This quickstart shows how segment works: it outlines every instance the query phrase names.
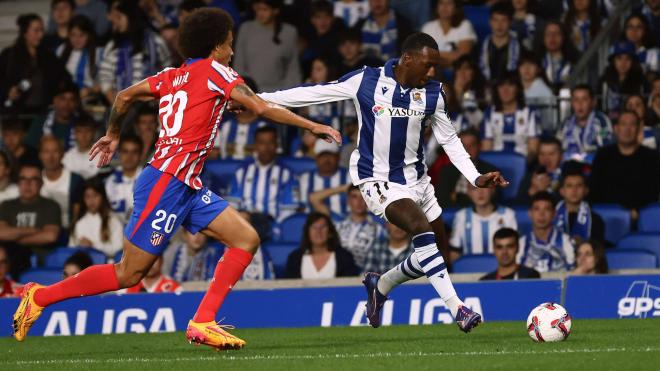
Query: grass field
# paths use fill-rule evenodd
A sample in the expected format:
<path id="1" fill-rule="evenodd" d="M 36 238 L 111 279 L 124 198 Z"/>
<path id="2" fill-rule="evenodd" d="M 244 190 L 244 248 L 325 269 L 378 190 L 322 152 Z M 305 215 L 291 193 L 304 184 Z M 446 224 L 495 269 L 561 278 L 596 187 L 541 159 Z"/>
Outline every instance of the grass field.
<path id="1" fill-rule="evenodd" d="M 535 343 L 526 335 L 524 322 L 493 322 L 483 324 L 468 336 L 453 326 L 396 326 L 377 329 L 365 328 L 246 329 L 234 331 L 248 341 L 247 347 L 239 351 L 216 352 L 206 347 L 195 347 L 188 344 L 182 333 L 156 334 L 94 335 L 67 337 L 30 337 L 22 344 L 10 338 L 0 339 L 0 371 L 37 369 L 60 370 L 82 369 L 87 370 L 122 369 L 127 370 L 285 370 L 289 371 L 331 369 L 336 371 L 359 369 L 365 370 L 384 369 L 394 370 L 501 369 L 515 370 L 524 369 L 563 370 L 567 369 L 594 370 L 660 370 L 660 320 L 578 320 L 573 322 L 573 331 L 566 343 Z"/>

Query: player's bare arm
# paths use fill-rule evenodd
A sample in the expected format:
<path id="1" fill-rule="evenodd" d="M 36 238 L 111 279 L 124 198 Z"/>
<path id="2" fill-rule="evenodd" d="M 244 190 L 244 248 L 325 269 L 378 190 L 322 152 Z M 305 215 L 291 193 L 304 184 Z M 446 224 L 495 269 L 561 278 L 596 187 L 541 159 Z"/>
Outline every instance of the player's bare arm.
<path id="1" fill-rule="evenodd" d="M 110 113 L 106 135 L 99 139 L 91 148 L 89 160 L 92 161 L 99 155 L 97 167 L 102 167 L 108 165 L 112 158 L 118 146 L 121 129 L 121 125 L 125 118 L 132 103 L 139 100 L 149 100 L 153 98 L 148 82 L 146 79 L 121 91 L 117 94 Z"/>
<path id="2" fill-rule="evenodd" d="M 329 142 L 334 141 L 341 146 L 341 136 L 339 132 L 329 126 L 316 123 L 300 116 L 281 106 L 267 102 L 259 97 L 245 84 L 238 84 L 232 91 L 230 95 L 232 99 L 247 109 L 251 110 L 258 115 L 282 124 L 292 125 L 300 128 L 308 130 L 317 136 Z"/>

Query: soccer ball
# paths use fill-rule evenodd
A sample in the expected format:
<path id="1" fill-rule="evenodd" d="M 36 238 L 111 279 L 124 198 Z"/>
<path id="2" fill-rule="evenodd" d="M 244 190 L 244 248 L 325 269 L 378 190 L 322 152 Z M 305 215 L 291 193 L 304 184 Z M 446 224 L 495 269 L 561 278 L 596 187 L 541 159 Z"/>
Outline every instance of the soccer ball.
<path id="1" fill-rule="evenodd" d="M 556 342 L 565 340 L 569 335 L 571 330 L 572 320 L 565 308 L 558 304 L 547 302 L 540 305 L 533 309 L 529 315 L 527 321 L 527 330 L 530 337 L 536 342 Z"/>

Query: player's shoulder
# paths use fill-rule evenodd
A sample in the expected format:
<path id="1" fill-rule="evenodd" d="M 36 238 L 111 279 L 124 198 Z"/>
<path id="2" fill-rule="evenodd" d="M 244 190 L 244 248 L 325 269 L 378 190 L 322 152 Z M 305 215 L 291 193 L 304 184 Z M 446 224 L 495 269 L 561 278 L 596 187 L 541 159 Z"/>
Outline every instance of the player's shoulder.
<path id="1" fill-rule="evenodd" d="M 223 79 L 228 80 L 234 80 L 241 76 L 235 70 L 230 67 L 223 64 L 211 58 L 207 58 L 204 62 L 204 65 L 209 67 L 211 71 L 219 74 Z"/>

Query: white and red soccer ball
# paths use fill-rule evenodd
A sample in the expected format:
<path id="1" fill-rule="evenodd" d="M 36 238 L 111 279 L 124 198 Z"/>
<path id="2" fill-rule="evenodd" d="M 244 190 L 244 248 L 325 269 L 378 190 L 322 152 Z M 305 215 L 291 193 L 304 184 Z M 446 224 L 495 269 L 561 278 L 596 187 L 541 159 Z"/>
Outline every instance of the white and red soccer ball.
<path id="1" fill-rule="evenodd" d="M 569 335 L 571 330 L 572 320 L 565 308 L 558 304 L 548 302 L 540 305 L 533 309 L 529 315 L 527 321 L 527 330 L 530 337 L 536 342 L 556 342 L 565 340 Z"/>

